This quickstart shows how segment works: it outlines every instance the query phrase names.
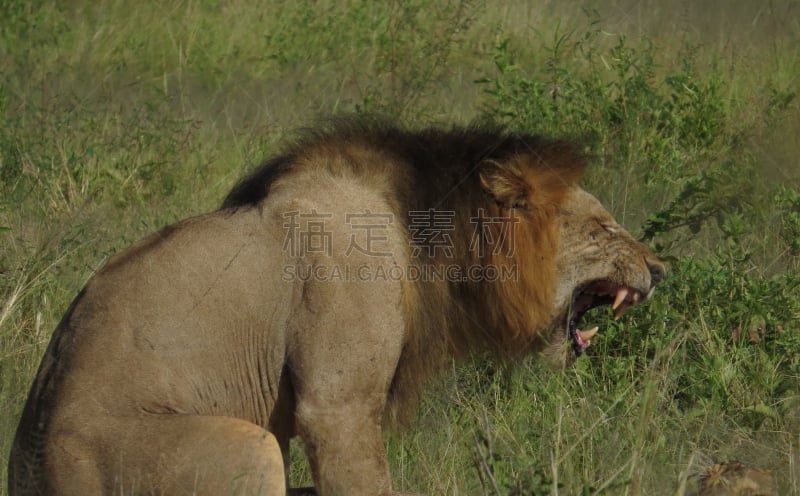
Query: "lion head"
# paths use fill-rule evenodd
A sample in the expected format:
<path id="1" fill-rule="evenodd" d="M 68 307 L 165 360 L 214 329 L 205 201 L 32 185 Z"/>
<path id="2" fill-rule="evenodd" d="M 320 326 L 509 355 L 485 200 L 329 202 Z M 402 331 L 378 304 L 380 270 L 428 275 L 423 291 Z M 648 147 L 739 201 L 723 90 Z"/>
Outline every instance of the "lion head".
<path id="1" fill-rule="evenodd" d="M 415 136 L 429 153 L 422 162 L 415 156 L 407 160 L 416 166 L 417 181 L 408 181 L 415 189 L 403 192 L 400 198 L 413 198 L 412 208 L 432 208 L 455 212 L 452 255 L 417 259 L 417 263 L 493 268 L 501 277 L 489 279 L 447 281 L 436 283 L 406 283 L 408 340 L 395 382 L 397 391 L 419 391 L 419 383 L 447 354 L 463 355 L 488 349 L 502 359 L 514 359 L 537 353 L 556 369 L 569 366 L 585 351 L 598 330 L 580 321 L 589 309 L 609 304 L 619 316 L 630 306 L 645 301 L 666 272 L 663 265 L 647 246 L 633 238 L 593 196 L 578 186 L 587 161 L 572 143 L 524 135 L 469 132 Z M 440 178 L 458 178 L 455 183 Z"/>
<path id="2" fill-rule="evenodd" d="M 520 271 L 518 280 L 505 281 L 496 288 L 496 332 L 503 337 L 506 352 L 539 350 L 550 364 L 559 367 L 568 366 L 584 352 L 599 329 L 582 323 L 581 319 L 590 309 L 609 304 L 619 318 L 629 306 L 645 301 L 664 276 L 664 266 L 646 245 L 635 240 L 611 215 L 596 198 L 576 185 L 584 166 L 584 160 L 568 143 L 542 143 L 535 152 L 521 153 L 501 161 L 485 161 L 480 167 L 480 183 L 494 201 L 494 213 L 506 219 L 516 231 L 513 250 L 505 250 L 511 255 L 491 257 L 486 263 L 506 265 L 519 264 Z"/>
<path id="3" fill-rule="evenodd" d="M 551 340 L 544 354 L 550 363 L 562 366 L 570 365 L 589 345 L 599 328 L 582 322 L 582 318 L 591 308 L 610 304 L 617 319 L 631 306 L 643 302 L 651 296 L 656 285 L 663 279 L 665 272 L 664 266 L 646 245 L 633 239 L 631 235 L 615 221 L 595 197 L 578 187 L 573 187 L 565 197 L 557 215 L 559 222 L 559 248 L 557 260 L 558 275 L 553 308 L 557 309 Z"/>

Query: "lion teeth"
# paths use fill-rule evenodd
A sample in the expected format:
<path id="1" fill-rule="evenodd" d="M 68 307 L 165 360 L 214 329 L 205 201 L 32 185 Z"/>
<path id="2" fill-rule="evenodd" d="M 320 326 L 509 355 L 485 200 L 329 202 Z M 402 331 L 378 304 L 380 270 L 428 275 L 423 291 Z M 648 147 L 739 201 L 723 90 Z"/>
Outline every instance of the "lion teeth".
<path id="1" fill-rule="evenodd" d="M 588 345 L 591 339 L 598 333 L 599 327 L 596 326 L 592 329 L 584 331 L 578 329 L 578 333 L 580 340 Z"/>
<path id="2" fill-rule="evenodd" d="M 611 309 L 617 310 L 620 305 L 624 302 L 628 295 L 628 288 L 620 288 L 617 292 L 614 302 Z"/>

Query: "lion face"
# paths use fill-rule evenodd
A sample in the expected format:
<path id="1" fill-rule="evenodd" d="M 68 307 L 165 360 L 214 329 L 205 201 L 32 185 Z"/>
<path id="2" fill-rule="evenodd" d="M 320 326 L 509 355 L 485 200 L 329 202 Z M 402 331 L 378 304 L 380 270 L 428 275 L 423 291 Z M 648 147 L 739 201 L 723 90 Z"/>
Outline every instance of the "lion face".
<path id="1" fill-rule="evenodd" d="M 643 302 L 652 295 L 655 285 L 663 279 L 665 272 L 664 266 L 645 244 L 637 241 L 613 219 L 597 199 L 577 186 L 572 186 L 567 193 L 557 215 L 560 226 L 559 248 L 557 259 L 558 278 L 555 299 L 556 316 L 554 321 L 552 338 L 543 354 L 549 363 L 562 368 L 570 365 L 584 352 L 599 329 L 581 321 L 586 312 L 593 308 L 604 305 L 611 305 L 617 319 L 631 306 Z"/>

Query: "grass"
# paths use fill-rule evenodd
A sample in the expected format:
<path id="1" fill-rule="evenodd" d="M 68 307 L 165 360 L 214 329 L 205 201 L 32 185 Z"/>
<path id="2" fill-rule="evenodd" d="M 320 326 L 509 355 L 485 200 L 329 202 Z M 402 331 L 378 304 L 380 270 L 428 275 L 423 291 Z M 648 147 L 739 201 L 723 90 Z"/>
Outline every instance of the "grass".
<path id="1" fill-rule="evenodd" d="M 74 2 L 67 6 L 53 2 L 0 2 L 0 175 L 0 467 L 0 494 L 5 494 L 5 462 L 21 408 L 49 336 L 72 297 L 111 254 L 165 224 L 216 207 L 237 177 L 269 155 L 290 129 L 336 112 L 381 112 L 413 126 L 490 117 L 522 130 L 575 137 L 596 157 L 585 183 L 631 231 L 648 240 L 670 264 L 670 276 L 653 301 L 616 322 L 600 312 L 594 317 L 604 334 L 574 369 L 562 374 L 549 371 L 531 359 L 509 368 L 480 356 L 454 367 L 430 388 L 413 429 L 387 438 L 396 488 L 433 494 L 692 494 L 695 474 L 714 461 L 736 459 L 774 471 L 782 494 L 800 494 L 800 273 L 800 173 L 796 158 L 800 150 L 800 52 L 800 14 L 794 1 L 675 3 L 611 0 L 585 3 L 583 11 L 559 2 L 456 2 L 278 1 L 255 7 L 247 2 Z M 307 469 L 300 463 L 292 478 L 307 482 Z"/>

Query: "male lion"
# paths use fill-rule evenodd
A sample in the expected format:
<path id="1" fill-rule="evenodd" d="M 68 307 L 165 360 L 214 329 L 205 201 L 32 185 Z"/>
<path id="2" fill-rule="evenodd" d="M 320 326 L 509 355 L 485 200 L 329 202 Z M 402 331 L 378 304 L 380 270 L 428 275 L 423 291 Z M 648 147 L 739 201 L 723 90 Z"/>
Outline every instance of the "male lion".
<path id="1" fill-rule="evenodd" d="M 169 226 L 112 258 L 78 295 L 53 335 L 22 415 L 9 462 L 10 494 L 285 494 L 285 468 L 290 437 L 302 437 L 319 495 L 391 495 L 390 475 L 381 435 L 382 417 L 408 411 L 425 379 L 449 356 L 487 349 L 506 359 L 537 352 L 559 366 L 569 366 L 586 348 L 597 329 L 579 329 L 582 314 L 596 306 L 610 303 L 618 313 L 649 296 L 665 269 L 646 246 L 634 240 L 594 198 L 576 185 L 585 162 L 569 144 L 480 127 L 410 132 L 379 123 L 345 121 L 301 139 L 280 157 L 271 159 L 233 189 L 220 210 Z"/>

